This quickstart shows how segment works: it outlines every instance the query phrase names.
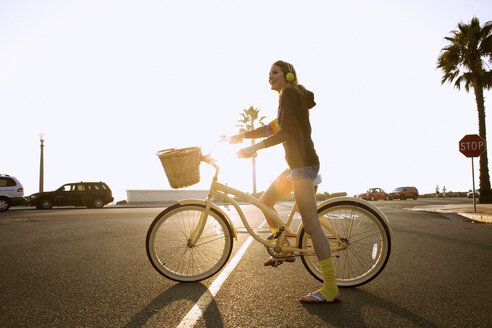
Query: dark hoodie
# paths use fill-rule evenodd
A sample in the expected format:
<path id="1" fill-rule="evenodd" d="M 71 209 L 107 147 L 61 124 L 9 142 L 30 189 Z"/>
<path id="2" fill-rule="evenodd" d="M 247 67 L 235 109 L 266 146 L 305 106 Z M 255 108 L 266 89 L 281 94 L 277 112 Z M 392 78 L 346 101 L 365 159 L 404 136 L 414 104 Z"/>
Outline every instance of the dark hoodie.
<path id="1" fill-rule="evenodd" d="M 308 90 L 296 89 L 289 87 L 282 91 L 279 102 L 278 115 L 278 122 L 280 130 L 274 134 L 263 140 L 265 147 L 270 147 L 279 143 L 283 143 L 286 155 L 286 161 L 291 169 L 296 168 L 319 165 L 319 159 L 314 148 L 313 142 L 311 138 L 311 126 L 309 120 L 309 110 L 317 104 L 314 101 L 314 94 Z M 260 128 L 249 132 L 244 135 L 249 138 L 265 137 L 266 133 L 264 128 Z"/>

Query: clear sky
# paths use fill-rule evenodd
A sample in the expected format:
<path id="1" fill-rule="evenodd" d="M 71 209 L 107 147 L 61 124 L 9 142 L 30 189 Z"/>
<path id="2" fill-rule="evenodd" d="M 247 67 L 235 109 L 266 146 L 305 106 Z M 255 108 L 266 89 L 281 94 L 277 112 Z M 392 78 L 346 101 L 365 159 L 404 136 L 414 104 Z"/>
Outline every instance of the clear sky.
<path id="1" fill-rule="evenodd" d="M 414 185 L 423 193 L 433 192 L 436 185 L 445 185 L 448 191 L 466 191 L 471 189 L 471 161 L 458 152 L 458 142 L 465 134 L 478 134 L 478 119 L 474 95 L 440 83 L 442 73 L 436 69 L 436 61 L 441 49 L 447 44 L 444 38 L 461 21 L 468 23 L 474 15 L 483 23 L 492 19 L 492 2 L 488 0 L 342 1 L 321 0 L 179 1 L 65 1 L 0 0 L 0 98 L 1 130 L 0 173 L 14 175 L 23 183 L 26 195 L 39 191 L 39 133 L 45 133 L 45 190 L 52 190 L 67 182 L 103 180 L 112 188 L 116 200 L 126 199 L 127 189 L 171 189 L 155 152 L 170 147 L 201 146 L 205 152 L 214 149 L 222 164 L 221 181 L 251 192 L 251 161 L 233 157 L 236 147 L 217 143 L 220 135 L 237 133 L 236 123 L 243 109 L 253 106 L 269 119 L 275 119 L 279 96 L 269 88 L 268 75 L 271 64 L 279 59 L 293 63 L 301 83 L 314 92 L 317 105 L 311 112 L 313 139 L 320 158 L 323 181 L 319 191 L 358 193 L 370 187 L 380 187 L 388 191 L 403 185 Z M 258 190 L 263 190 L 286 167 L 281 146 L 261 151 L 257 160 Z M 207 189 L 212 171 L 202 164 L 202 182 L 190 188 Z M 491 109 L 490 91 L 486 91 L 486 109 Z M 489 113 L 487 124 L 490 136 L 492 127 Z M 478 158 L 476 162 L 476 182 L 478 188 Z"/>

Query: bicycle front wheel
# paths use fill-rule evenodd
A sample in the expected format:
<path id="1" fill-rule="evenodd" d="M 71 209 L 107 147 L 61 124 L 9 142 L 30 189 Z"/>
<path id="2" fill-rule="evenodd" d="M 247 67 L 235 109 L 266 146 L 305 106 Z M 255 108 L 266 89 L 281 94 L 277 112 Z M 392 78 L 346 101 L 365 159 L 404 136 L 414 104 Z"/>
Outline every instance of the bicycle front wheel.
<path id="1" fill-rule="evenodd" d="M 369 207 L 355 201 L 341 201 L 325 205 L 317 211 L 321 225 L 330 245 L 334 262 L 338 286 L 347 287 L 353 287 L 362 285 L 374 279 L 384 268 L 389 258 L 391 247 L 389 228 L 383 218 Z M 300 256 L 305 267 L 316 279 L 323 281 L 318 260 L 315 255 Z M 310 236 L 302 229 L 300 236 L 300 248 L 313 248 Z"/>
<path id="2" fill-rule="evenodd" d="M 184 205 L 176 204 L 161 212 L 154 220 L 148 230 L 146 241 L 146 247 L 148 258 L 155 269 L 169 279 L 182 282 L 194 282 L 208 278 L 216 273 L 222 268 L 229 258 L 232 250 L 233 237 L 231 228 L 226 220 L 218 211 L 211 209 L 199 239 L 195 245 L 191 245 L 191 239 L 200 222 L 200 218 L 205 210 L 205 206 L 198 204 L 188 204 Z"/>

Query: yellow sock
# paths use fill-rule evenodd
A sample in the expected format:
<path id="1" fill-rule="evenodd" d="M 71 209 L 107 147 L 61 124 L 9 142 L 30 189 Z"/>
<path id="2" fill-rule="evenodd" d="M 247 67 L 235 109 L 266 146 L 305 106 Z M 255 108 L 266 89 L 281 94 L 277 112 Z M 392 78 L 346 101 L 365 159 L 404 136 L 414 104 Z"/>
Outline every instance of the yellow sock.
<path id="1" fill-rule="evenodd" d="M 338 291 L 338 288 L 336 282 L 336 278 L 334 266 L 332 258 L 328 258 L 320 261 L 320 266 L 323 279 L 324 280 L 322 288 L 319 291 L 325 298 L 328 302 L 333 301 Z"/>

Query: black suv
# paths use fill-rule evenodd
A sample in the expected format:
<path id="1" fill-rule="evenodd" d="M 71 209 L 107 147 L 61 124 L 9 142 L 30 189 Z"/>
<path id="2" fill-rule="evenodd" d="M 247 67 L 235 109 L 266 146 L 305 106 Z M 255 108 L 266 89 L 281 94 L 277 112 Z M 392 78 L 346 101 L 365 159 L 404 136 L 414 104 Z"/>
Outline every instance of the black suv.
<path id="1" fill-rule="evenodd" d="M 113 201 L 112 192 L 105 182 L 77 182 L 66 184 L 54 191 L 35 193 L 28 197 L 27 201 L 29 205 L 35 206 L 39 209 L 49 209 L 54 206 L 62 206 L 66 205 L 77 206 L 86 206 L 89 208 L 101 208 L 105 205 Z"/>

